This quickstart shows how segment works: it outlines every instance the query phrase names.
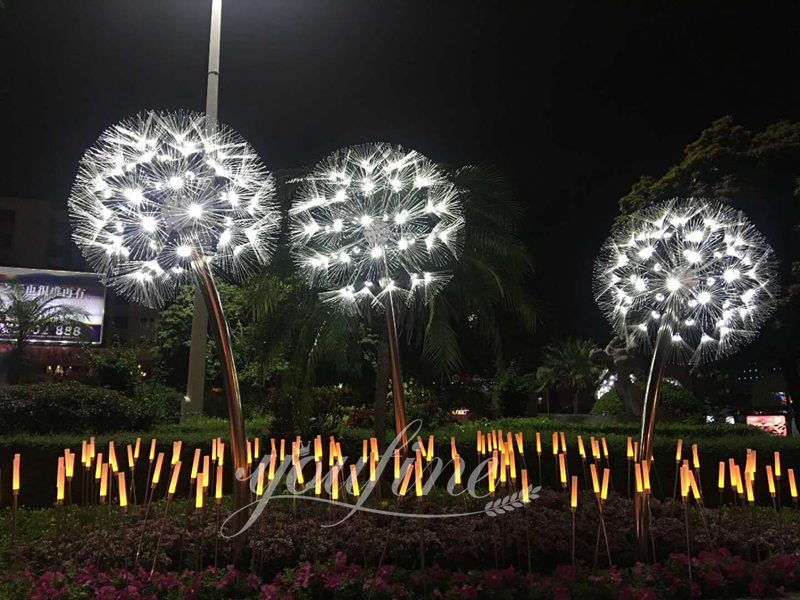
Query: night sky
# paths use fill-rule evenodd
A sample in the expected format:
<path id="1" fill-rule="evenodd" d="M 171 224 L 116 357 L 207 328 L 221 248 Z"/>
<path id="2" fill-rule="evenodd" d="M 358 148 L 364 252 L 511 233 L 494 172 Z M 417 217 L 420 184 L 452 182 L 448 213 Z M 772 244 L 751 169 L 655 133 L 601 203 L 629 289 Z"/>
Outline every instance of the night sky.
<path id="1" fill-rule="evenodd" d="M 392 141 L 418 150 L 435 160 L 455 164 L 493 164 L 508 175 L 529 211 L 520 231 L 535 250 L 538 274 L 534 284 L 551 317 L 553 332 L 606 339 L 609 331 L 591 297 L 592 259 L 617 211 L 617 203 L 640 174 L 660 175 L 713 119 L 729 114 L 746 126 L 759 127 L 783 118 L 800 119 L 798 3 L 710 2 L 598 2 L 594 3 L 413 0 L 224 0 L 220 104 L 220 119 L 248 137 L 271 169 L 310 165 L 340 146 L 367 141 Z M 0 194 L 65 201 L 82 153 L 105 127 L 144 108 L 204 110 L 210 0 L 6 0 L 0 12 Z"/>

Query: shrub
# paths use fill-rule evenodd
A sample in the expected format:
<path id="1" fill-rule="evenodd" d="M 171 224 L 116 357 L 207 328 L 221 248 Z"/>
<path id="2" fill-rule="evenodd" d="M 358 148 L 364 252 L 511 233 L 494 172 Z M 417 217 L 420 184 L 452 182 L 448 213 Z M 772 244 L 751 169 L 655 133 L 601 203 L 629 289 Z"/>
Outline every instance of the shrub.
<path id="1" fill-rule="evenodd" d="M 146 430 L 163 414 L 152 394 L 145 392 L 138 401 L 117 391 L 100 387 L 94 387 L 75 382 L 16 385 L 0 387 L 0 429 L 12 432 L 47 433 L 76 432 L 90 431 L 95 434 L 123 428 Z"/>
<path id="2" fill-rule="evenodd" d="M 662 381 L 658 400 L 659 409 L 668 417 L 678 419 L 690 419 L 694 417 L 704 417 L 707 413 L 707 407 L 704 402 L 699 399 L 683 387 L 667 381 Z M 625 410 L 616 388 L 612 387 L 609 391 L 596 401 L 591 411 L 592 415 L 613 415 L 620 416 L 625 415 Z M 640 388 L 642 384 L 633 384 Z"/>

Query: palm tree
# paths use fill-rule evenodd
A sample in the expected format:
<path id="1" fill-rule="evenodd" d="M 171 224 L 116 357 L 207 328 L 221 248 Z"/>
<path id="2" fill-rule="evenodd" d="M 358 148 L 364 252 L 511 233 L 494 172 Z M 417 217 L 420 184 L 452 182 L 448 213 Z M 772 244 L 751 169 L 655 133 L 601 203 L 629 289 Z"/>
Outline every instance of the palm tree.
<path id="1" fill-rule="evenodd" d="M 596 348 L 595 344 L 590 340 L 568 339 L 546 346 L 543 364 L 537 369 L 536 378 L 540 390 L 553 389 L 563 390 L 572 394 L 573 400 L 573 412 L 577 415 L 580 392 L 591 387 L 596 381 L 601 369 L 590 360 L 590 355 Z"/>
<path id="2" fill-rule="evenodd" d="M 428 305 L 415 305 L 404 311 L 397 322 L 407 341 L 421 348 L 425 367 L 436 374 L 445 375 L 455 372 L 462 366 L 463 344 L 466 340 L 476 341 L 499 369 L 505 361 L 505 347 L 503 341 L 507 334 L 518 338 L 521 330 L 530 333 L 534 331 L 540 318 L 540 311 L 528 288 L 533 271 L 533 259 L 530 251 L 515 233 L 525 210 L 502 175 L 489 168 L 465 167 L 452 172 L 451 179 L 462 192 L 461 198 L 465 219 L 465 241 L 462 255 L 453 268 L 451 281 Z M 390 375 L 388 347 L 381 336 L 377 350 L 377 368 L 375 386 L 375 431 L 380 440 L 383 436 L 386 396 Z"/>
<path id="3" fill-rule="evenodd" d="M 74 306 L 60 302 L 59 297 L 52 295 L 27 295 L 21 285 L 13 285 L 0 299 L 0 322 L 12 348 L 6 353 L 7 371 L 9 383 L 16 383 L 22 378 L 25 366 L 26 350 L 32 338 L 38 333 L 47 331 L 59 325 L 77 327 L 82 330 L 86 328 L 82 318 L 86 316 L 82 310 Z"/>

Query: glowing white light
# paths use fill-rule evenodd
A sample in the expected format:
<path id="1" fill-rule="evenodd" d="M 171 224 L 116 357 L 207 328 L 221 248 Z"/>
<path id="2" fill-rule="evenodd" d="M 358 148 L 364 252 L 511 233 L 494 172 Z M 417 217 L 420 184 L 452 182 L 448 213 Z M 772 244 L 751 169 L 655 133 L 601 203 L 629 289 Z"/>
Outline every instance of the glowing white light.
<path id="1" fill-rule="evenodd" d="M 457 258 L 463 242 L 463 220 L 458 191 L 431 161 L 415 152 L 385 144 L 370 144 L 338 150 L 317 165 L 299 187 L 290 211 L 293 258 L 312 285 L 324 288 L 323 299 L 344 310 L 383 309 L 386 294 L 410 304 L 416 301 L 427 302 L 446 284 L 450 275 L 445 271 Z M 312 268 L 310 258 L 320 255 L 332 257 L 348 256 L 348 261 L 333 260 L 327 269 Z M 325 225 L 312 237 L 304 234 L 303 226 L 312 220 Z M 342 202 L 316 204 L 311 201 L 319 197 L 331 198 L 341 194 Z M 338 291 L 353 285 L 353 294 L 345 297 Z M 427 280 L 419 275 L 424 271 L 430 274 Z"/>
<path id="2" fill-rule="evenodd" d="M 279 226 L 279 214 L 274 205 L 274 182 L 254 151 L 242 137 L 221 123 L 209 129 L 204 115 L 185 112 L 168 113 L 150 111 L 125 120 L 105 131 L 82 159 L 69 200 L 69 211 L 76 241 L 90 265 L 120 294 L 158 309 L 172 299 L 180 286 L 193 281 L 193 270 L 180 268 L 185 259 L 198 251 L 211 269 L 233 280 L 241 278 L 269 261 Z M 247 236 L 242 243 L 232 243 L 241 232 Z"/>
<path id="3" fill-rule="evenodd" d="M 310 236 L 319 231 L 320 227 L 317 223 L 312 221 L 312 222 L 308 223 L 304 226 L 304 230 L 305 234 Z"/>
<path id="4" fill-rule="evenodd" d="M 672 362 L 701 363 L 735 351 L 738 347 L 754 338 L 759 328 L 774 309 L 777 284 L 775 277 L 776 265 L 772 250 L 743 214 L 718 203 L 700 199 L 676 199 L 634 213 L 605 243 L 596 264 L 594 285 L 595 295 L 602 310 L 619 334 L 629 337 L 630 342 L 652 351 L 658 330 L 669 331 L 669 336 L 679 336 L 680 342 L 672 345 L 668 358 Z M 660 327 L 641 327 L 649 322 L 659 321 Z"/>
<path id="5" fill-rule="evenodd" d="M 157 221 L 154 217 L 148 216 L 143 216 L 142 219 L 142 228 L 144 231 L 151 232 L 155 231 L 157 228 Z"/>

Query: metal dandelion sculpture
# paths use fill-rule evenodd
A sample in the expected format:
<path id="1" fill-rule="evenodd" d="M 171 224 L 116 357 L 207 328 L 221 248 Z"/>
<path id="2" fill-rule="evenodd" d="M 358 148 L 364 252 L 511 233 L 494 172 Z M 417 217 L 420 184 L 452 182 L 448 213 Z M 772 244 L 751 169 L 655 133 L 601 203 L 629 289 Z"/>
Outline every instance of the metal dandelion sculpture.
<path id="1" fill-rule="evenodd" d="M 322 299 L 351 314 L 372 309 L 385 312 L 389 339 L 397 432 L 405 428 L 394 310 L 395 302 L 428 302 L 451 278 L 447 270 L 458 257 L 463 243 L 463 219 L 458 190 L 430 160 L 414 151 L 382 143 L 355 146 L 338 150 L 319 163 L 301 183 L 290 213 L 294 262 L 312 286 L 322 288 Z"/>
<path id="2" fill-rule="evenodd" d="M 666 362 L 695 364 L 715 360 L 732 353 L 756 337 L 761 326 L 775 309 L 777 289 L 775 253 L 743 213 L 709 199 L 676 199 L 649 207 L 633 214 L 604 244 L 595 265 L 594 292 L 598 304 L 618 334 L 653 355 L 645 397 L 639 456 L 649 461 L 652 454 L 652 436 L 660 383 Z M 639 539 L 645 553 L 647 546 L 647 509 L 639 512 Z"/>
<path id="3" fill-rule="evenodd" d="M 100 274 L 105 284 L 136 301 L 157 309 L 173 298 L 181 284 L 196 283 L 208 309 L 221 363 L 231 429 L 231 448 L 235 470 L 246 470 L 246 443 L 237 376 L 230 343 L 230 336 L 214 280 L 214 273 L 236 280 L 270 261 L 280 220 L 274 204 L 274 185 L 272 177 L 250 145 L 232 129 L 209 121 L 205 115 L 187 112 L 168 113 L 150 111 L 125 120 L 107 129 L 83 156 L 68 204 L 75 241 L 92 267 Z M 244 507 L 246 490 L 242 482 L 234 484 L 235 507 Z"/>

